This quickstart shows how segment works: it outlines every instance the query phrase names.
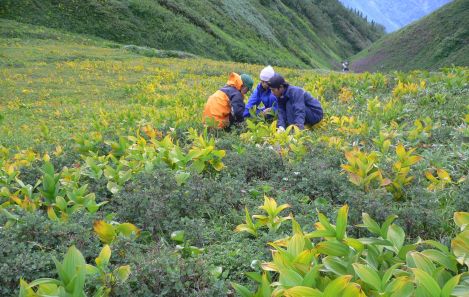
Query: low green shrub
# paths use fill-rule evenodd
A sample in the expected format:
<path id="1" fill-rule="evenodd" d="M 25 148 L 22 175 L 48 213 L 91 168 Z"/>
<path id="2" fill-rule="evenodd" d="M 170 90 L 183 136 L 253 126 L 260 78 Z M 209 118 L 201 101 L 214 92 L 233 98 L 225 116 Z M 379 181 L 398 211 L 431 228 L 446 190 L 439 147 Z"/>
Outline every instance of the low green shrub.
<path id="1" fill-rule="evenodd" d="M 113 250 L 117 254 L 122 256 L 123 262 L 128 263 L 131 267 L 132 273 L 126 283 L 122 284 L 116 288 L 114 296 L 227 296 L 227 284 L 213 275 L 211 269 L 206 260 L 200 257 L 194 257 L 184 258 L 171 247 L 168 243 L 162 242 L 153 245 L 144 245 L 129 241 L 122 240 L 115 243 Z"/>
<path id="2" fill-rule="evenodd" d="M 19 288 L 19 282 L 21 277 L 28 281 L 46 277 L 51 277 L 55 268 L 52 256 L 61 259 L 69 246 L 74 245 L 83 252 L 83 256 L 90 262 L 99 254 L 100 248 L 100 243 L 98 238 L 92 232 L 92 223 L 95 217 L 86 213 L 76 213 L 72 215 L 67 223 L 59 223 L 49 220 L 46 215 L 40 211 L 33 213 L 22 213 L 20 222 L 8 228 L 0 228 L 0 296 L 7 296 L 17 295 Z M 4 222 L 0 221 L 2 226 Z"/>

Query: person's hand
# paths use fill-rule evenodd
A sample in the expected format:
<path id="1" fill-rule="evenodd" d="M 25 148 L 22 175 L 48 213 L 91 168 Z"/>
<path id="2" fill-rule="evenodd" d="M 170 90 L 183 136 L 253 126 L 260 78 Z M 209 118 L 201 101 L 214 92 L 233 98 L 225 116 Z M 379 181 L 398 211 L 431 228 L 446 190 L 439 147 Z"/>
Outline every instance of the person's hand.
<path id="1" fill-rule="evenodd" d="M 277 133 L 281 133 L 285 131 L 285 128 L 281 126 L 277 128 Z"/>
<path id="2" fill-rule="evenodd" d="M 261 112 L 263 115 L 265 115 L 269 114 L 272 109 L 271 108 L 267 108 L 265 109 Z"/>

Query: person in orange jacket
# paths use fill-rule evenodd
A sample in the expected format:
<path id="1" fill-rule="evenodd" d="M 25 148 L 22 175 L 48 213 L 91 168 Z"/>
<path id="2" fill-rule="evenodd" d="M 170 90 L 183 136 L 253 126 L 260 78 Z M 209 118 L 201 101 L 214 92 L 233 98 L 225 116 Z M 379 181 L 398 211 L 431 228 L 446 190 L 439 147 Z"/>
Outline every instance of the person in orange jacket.
<path id="1" fill-rule="evenodd" d="M 245 109 L 244 96 L 252 88 L 254 81 L 248 74 L 238 74 L 233 72 L 229 74 L 229 78 L 225 86 L 210 96 L 205 106 L 202 119 L 204 123 L 210 126 L 221 128 L 228 128 L 232 123 L 241 122 L 244 120 L 243 114 Z"/>

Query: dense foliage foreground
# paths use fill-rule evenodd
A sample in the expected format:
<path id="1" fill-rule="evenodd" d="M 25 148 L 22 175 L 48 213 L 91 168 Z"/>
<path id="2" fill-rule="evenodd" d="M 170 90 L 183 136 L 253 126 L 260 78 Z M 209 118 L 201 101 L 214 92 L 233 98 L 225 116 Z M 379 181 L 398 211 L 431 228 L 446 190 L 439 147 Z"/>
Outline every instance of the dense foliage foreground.
<path id="1" fill-rule="evenodd" d="M 224 83 L 229 71 L 242 71 L 256 76 L 263 65 L 234 64 L 207 60 L 142 57 L 113 43 L 28 26 L 1 30 L 0 137 L 0 296 L 85 296 L 283 296 L 468 296 L 469 218 L 469 112 L 468 68 L 453 67 L 436 72 L 348 74 L 277 68 L 292 84 L 302 86 L 320 100 L 326 113 L 323 123 L 301 132 L 291 128 L 278 134 L 274 124 L 255 117 L 228 132 L 206 130 L 199 121 L 206 98 Z"/>

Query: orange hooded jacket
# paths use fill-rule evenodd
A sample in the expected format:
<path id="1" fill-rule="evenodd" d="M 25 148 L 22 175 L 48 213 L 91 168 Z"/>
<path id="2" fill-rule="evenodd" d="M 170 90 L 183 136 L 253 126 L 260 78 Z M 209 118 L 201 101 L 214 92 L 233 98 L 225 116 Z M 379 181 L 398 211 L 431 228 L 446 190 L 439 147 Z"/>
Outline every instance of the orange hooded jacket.
<path id="1" fill-rule="evenodd" d="M 244 104 L 243 97 L 241 90 L 243 82 L 239 74 L 232 72 L 230 75 L 225 87 L 217 91 L 209 97 L 204 109 L 202 120 L 204 123 L 211 124 L 212 120 L 216 124 L 218 128 L 224 128 L 230 126 L 230 116 L 232 113 L 232 105 L 236 105 L 237 109 L 233 111 L 234 115 L 239 117 L 238 112 L 239 107 L 237 106 L 242 104 L 241 121 L 242 119 L 242 112 L 244 112 Z"/>

